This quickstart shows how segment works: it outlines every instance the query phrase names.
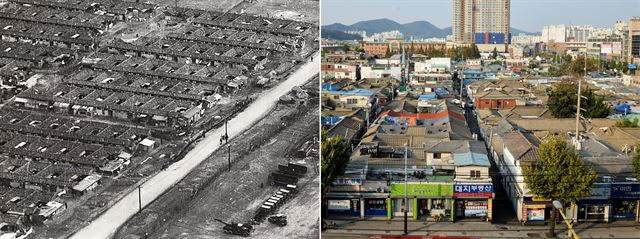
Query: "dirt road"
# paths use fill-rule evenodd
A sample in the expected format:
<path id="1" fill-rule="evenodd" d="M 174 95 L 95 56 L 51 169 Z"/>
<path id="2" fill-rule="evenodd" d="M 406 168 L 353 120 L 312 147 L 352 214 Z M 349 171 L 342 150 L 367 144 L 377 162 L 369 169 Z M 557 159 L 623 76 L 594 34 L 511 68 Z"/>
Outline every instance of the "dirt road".
<path id="1" fill-rule="evenodd" d="M 302 158 L 298 151 L 309 139 L 318 137 L 318 128 L 309 125 L 318 125 L 318 98 L 314 98 L 309 108 L 292 122 L 288 120 L 286 129 L 267 137 L 271 139 L 266 143 L 261 144 L 259 148 L 234 161 L 232 172 L 225 172 L 215 179 L 205 188 L 200 189 L 198 195 L 187 201 L 183 201 L 184 209 L 168 215 L 160 210 L 173 210 L 171 204 L 162 204 L 163 200 L 177 201 L 181 199 L 165 194 L 159 199 L 161 203 L 155 202 L 140 215 L 133 218 L 134 222 L 127 222 L 128 228 L 119 231 L 118 235 L 127 238 L 140 238 L 131 235 L 146 235 L 150 238 L 235 238 L 223 233 L 221 224 L 214 219 L 219 219 L 229 222 L 249 222 L 260 205 L 282 187 L 270 185 L 269 175 L 276 170 L 278 164 L 284 165 L 290 162 L 308 166 L 308 173 L 296 184 L 300 190 L 293 199 L 282 206 L 277 212 L 287 215 L 289 224 L 285 227 L 278 227 L 266 221 L 256 226 L 251 238 L 318 238 L 319 217 L 309 215 L 319 215 L 319 176 L 313 168 L 318 159 Z M 248 131 L 259 131 L 274 122 L 274 112 Z M 215 161 L 224 161 L 224 156 L 218 151 L 205 164 Z M 162 222 L 161 226 L 154 226 L 148 221 L 149 217 Z M 205 179 L 185 177 L 185 181 L 194 181 L 193 185 Z M 244 134 L 234 141 L 252 139 Z M 184 187 L 185 182 L 181 181 L 176 187 Z M 282 107 L 281 112 L 290 106 Z"/>
<path id="2" fill-rule="evenodd" d="M 180 180 L 203 161 L 219 147 L 219 139 L 224 133 L 224 128 L 219 128 L 208 132 L 206 137 L 196 145 L 194 149 L 187 153 L 183 159 L 171 165 L 165 170 L 159 173 L 142 185 L 141 201 L 143 208 Z M 234 137 L 262 118 L 277 102 L 281 96 L 288 93 L 292 87 L 302 85 L 311 77 L 319 72 L 319 63 L 320 57 L 317 52 L 313 57 L 314 61 L 306 63 L 286 80 L 270 90 L 261 94 L 246 110 L 230 120 L 228 124 L 229 136 Z M 138 211 L 138 191 L 132 191 L 90 224 L 74 234 L 71 238 L 83 239 L 90 238 L 110 238 L 119 226 Z"/>

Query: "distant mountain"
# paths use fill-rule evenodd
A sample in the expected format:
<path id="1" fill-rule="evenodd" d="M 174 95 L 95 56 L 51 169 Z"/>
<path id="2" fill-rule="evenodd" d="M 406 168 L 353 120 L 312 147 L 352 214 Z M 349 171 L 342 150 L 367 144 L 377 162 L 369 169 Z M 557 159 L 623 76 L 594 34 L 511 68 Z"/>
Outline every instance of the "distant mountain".
<path id="1" fill-rule="evenodd" d="M 335 31 L 339 31 L 343 32 L 348 31 L 366 31 L 367 35 L 370 35 L 376 33 L 392 31 L 397 30 L 401 32 L 407 39 L 413 36 L 415 38 L 430 38 L 434 37 L 443 38 L 451 34 L 451 27 L 448 27 L 441 29 L 427 21 L 417 21 L 409 23 L 401 24 L 389 19 L 378 19 L 374 20 L 362 21 L 349 25 L 345 25 L 340 23 L 336 23 L 322 26 L 323 38 L 330 38 L 336 35 Z M 515 36 L 521 33 L 528 34 L 536 34 L 520 30 L 515 28 L 511 28 L 512 35 Z M 324 35 L 324 31 L 331 31 L 332 35 Z"/>
<path id="2" fill-rule="evenodd" d="M 387 19 L 377 19 L 375 20 L 371 20 L 358 22 L 351 25 L 347 25 L 336 23 L 322 26 L 322 30 L 345 31 L 366 31 L 367 35 L 370 35 L 376 33 L 398 30 L 407 38 L 411 37 L 418 38 L 445 37 L 451 32 L 446 32 L 430 23 L 427 21 L 418 21 L 404 24 L 400 24 L 394 21 Z"/>

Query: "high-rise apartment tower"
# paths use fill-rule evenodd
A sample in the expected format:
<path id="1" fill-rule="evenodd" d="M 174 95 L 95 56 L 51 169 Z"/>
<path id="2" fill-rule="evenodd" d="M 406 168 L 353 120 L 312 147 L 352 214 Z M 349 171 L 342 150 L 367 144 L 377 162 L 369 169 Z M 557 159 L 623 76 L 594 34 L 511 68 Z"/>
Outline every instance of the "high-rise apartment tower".
<path id="1" fill-rule="evenodd" d="M 509 44 L 511 40 L 510 27 L 510 0 L 453 0 L 453 13 L 452 32 L 455 42 L 460 43 L 493 44 Z"/>

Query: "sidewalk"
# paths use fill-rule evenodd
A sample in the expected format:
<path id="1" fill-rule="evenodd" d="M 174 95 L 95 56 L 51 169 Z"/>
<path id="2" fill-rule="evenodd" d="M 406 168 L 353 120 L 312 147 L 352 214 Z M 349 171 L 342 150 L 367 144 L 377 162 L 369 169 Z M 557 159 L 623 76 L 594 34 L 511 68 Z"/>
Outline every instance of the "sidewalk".
<path id="1" fill-rule="evenodd" d="M 496 224 L 492 224 L 488 222 L 436 222 L 408 221 L 408 235 L 423 236 L 440 236 L 457 237 L 480 238 L 544 238 L 544 234 L 548 231 L 549 226 L 531 226 Z M 375 235 L 402 235 L 404 231 L 404 224 L 403 220 L 397 221 L 372 220 L 368 221 L 352 220 L 325 220 L 328 226 L 327 230 L 323 231 L 323 238 L 368 238 Z M 583 223 L 577 224 L 574 228 L 577 234 L 582 238 L 640 238 L 640 224 L 633 222 L 616 222 L 614 223 Z M 556 233 L 559 238 L 568 238 L 567 233 L 566 226 L 561 224 L 556 224 Z"/>

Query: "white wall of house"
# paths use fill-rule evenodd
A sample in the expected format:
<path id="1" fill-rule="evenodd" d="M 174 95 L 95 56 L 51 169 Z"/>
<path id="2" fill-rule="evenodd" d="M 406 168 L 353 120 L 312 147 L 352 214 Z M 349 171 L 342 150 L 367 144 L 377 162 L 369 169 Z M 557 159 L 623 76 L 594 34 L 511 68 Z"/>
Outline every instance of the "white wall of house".
<path id="1" fill-rule="evenodd" d="M 485 179 L 489 178 L 489 168 L 484 166 L 459 166 L 455 168 L 456 180 L 460 179 L 464 180 L 479 179 Z M 480 171 L 480 177 L 478 178 L 472 178 L 471 175 L 471 171 L 472 171 L 475 170 Z"/>
<path id="2" fill-rule="evenodd" d="M 401 77 L 401 68 L 399 67 L 387 67 L 385 68 L 365 66 L 366 67 L 361 67 L 361 77 L 364 78 L 383 78 L 386 76 L 391 77 L 396 79 L 400 79 Z"/>

